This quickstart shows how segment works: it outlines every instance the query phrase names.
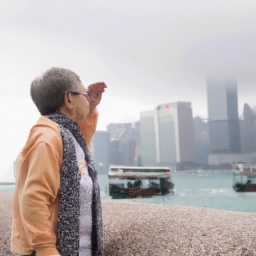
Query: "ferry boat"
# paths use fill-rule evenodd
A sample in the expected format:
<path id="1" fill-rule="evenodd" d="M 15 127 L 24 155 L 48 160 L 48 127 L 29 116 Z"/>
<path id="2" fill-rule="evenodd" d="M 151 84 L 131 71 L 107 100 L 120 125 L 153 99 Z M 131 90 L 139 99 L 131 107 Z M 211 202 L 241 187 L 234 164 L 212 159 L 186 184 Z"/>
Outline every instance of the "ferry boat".
<path id="1" fill-rule="evenodd" d="M 256 192 L 256 166 L 252 164 L 233 164 L 233 189 L 238 192 Z"/>
<path id="2" fill-rule="evenodd" d="M 114 199 L 123 199 L 142 198 L 146 198 L 156 196 L 161 196 L 169 194 L 173 192 L 174 184 L 171 180 L 171 169 L 168 167 L 145 167 L 123 166 L 110 166 L 108 176 L 108 178 L 114 181 L 109 183 L 109 195 Z"/>

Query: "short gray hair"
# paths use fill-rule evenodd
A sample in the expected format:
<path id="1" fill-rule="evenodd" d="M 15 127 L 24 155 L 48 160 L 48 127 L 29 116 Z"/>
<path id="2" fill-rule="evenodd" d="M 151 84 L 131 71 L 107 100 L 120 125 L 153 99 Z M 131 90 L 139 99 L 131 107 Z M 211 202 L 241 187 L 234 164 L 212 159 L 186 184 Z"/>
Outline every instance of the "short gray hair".
<path id="1" fill-rule="evenodd" d="M 40 76 L 34 79 L 31 84 L 30 91 L 31 97 L 36 106 L 41 114 L 42 115 L 46 115 L 57 111 L 64 103 L 64 97 L 66 92 L 70 90 L 74 91 L 78 89 L 78 86 L 81 81 L 78 75 L 72 71 L 67 69 L 54 67 L 48 70 Z"/>

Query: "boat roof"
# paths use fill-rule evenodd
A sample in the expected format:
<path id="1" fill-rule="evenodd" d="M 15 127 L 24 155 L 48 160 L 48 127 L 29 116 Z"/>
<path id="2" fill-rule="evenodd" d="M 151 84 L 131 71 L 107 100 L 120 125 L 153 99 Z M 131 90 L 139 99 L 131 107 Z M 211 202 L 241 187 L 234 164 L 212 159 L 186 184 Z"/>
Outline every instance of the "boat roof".
<path id="1" fill-rule="evenodd" d="M 115 178 L 131 180 L 146 179 L 153 179 L 166 178 L 170 177 L 170 172 L 163 172 L 161 173 L 153 172 L 147 173 L 149 172 L 126 172 L 122 173 L 114 172 L 109 172 L 108 175 L 109 179 L 110 178 L 116 179 Z"/>
<path id="2" fill-rule="evenodd" d="M 161 167 L 143 166 L 145 167 L 137 166 L 119 166 L 111 165 L 109 169 L 109 173 L 108 174 L 109 178 L 115 178 L 132 180 L 143 179 L 153 179 L 166 178 L 170 177 L 171 169 L 168 167 Z"/>
<path id="3" fill-rule="evenodd" d="M 114 165 L 110 165 L 109 169 L 132 169 L 130 170 L 134 169 L 132 170 L 136 169 L 141 170 L 147 169 L 152 170 L 156 169 L 161 170 L 171 170 L 170 167 L 156 166 L 155 167 L 149 166 L 124 166 Z"/>
<path id="4" fill-rule="evenodd" d="M 242 175 L 246 176 L 255 177 L 256 175 L 256 166 L 252 164 L 243 163 L 239 163 L 237 164 L 233 164 L 233 173 L 236 175 Z"/>
<path id="5" fill-rule="evenodd" d="M 248 171 L 244 171 L 234 170 L 233 173 L 238 175 L 242 175 L 250 177 L 256 177 L 256 172 Z"/>

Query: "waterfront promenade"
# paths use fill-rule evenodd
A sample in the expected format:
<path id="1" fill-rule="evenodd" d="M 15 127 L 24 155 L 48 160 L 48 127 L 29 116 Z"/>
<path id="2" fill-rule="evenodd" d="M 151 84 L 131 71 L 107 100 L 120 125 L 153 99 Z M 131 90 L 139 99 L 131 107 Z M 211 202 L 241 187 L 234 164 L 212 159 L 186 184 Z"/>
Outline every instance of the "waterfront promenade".
<path id="1" fill-rule="evenodd" d="M 191 207 L 153 204 L 149 204 L 110 200 L 108 201 L 103 201 L 103 219 L 104 233 L 105 255 L 108 256 L 136 256 L 140 255 L 151 256 L 155 255 L 186 256 L 190 255 L 197 256 L 206 256 L 210 255 L 219 256 L 252 256 L 256 255 L 256 214 L 244 213 Z M 11 255 L 9 248 L 12 210 L 12 194 L 0 194 L 0 255 L 6 256 Z"/>

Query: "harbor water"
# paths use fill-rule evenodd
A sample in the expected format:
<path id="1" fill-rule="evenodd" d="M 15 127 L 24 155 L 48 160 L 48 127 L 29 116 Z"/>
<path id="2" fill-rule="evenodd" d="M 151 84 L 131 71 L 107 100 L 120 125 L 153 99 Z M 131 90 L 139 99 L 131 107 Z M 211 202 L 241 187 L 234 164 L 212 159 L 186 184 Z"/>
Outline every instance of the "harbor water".
<path id="1" fill-rule="evenodd" d="M 200 207 L 235 211 L 256 213 L 256 192 L 236 192 L 232 189 L 233 183 L 233 176 L 232 172 L 223 172 L 218 172 L 173 173 L 172 174 L 172 180 L 175 184 L 174 193 L 164 196 L 159 196 L 148 198 L 130 199 L 130 201 L 139 202 L 159 204 L 164 204 L 188 206 Z M 107 175 L 99 175 L 99 179 L 101 190 L 101 195 L 103 200 L 109 198 L 107 195 L 108 193 L 109 182 L 114 183 L 120 183 L 120 180 L 109 180 Z M 0 192 L 9 193 L 14 193 L 14 185 L 0 185 Z"/>

